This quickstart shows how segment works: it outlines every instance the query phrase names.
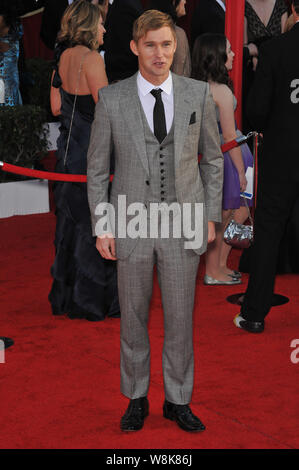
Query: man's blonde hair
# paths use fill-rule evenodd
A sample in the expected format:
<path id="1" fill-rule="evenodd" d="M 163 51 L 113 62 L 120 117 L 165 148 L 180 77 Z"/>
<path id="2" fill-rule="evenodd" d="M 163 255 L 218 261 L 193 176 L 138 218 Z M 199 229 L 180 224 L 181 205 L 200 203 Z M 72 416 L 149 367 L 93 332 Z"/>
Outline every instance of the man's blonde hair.
<path id="1" fill-rule="evenodd" d="M 161 12 L 157 10 L 147 10 L 134 22 L 133 29 L 133 40 L 138 44 L 139 39 L 143 37 L 150 31 L 157 30 L 163 27 L 169 27 L 171 30 L 175 39 L 176 39 L 175 25 L 170 15 Z"/>
<path id="2" fill-rule="evenodd" d="M 80 0 L 74 2 L 66 9 L 61 22 L 61 29 L 58 35 L 58 41 L 61 42 L 65 41 L 69 43 L 71 47 L 77 45 L 83 45 L 95 51 L 99 47 L 98 40 L 98 26 L 100 18 L 102 15 L 102 10 L 99 5 L 92 4 L 84 0 Z"/>

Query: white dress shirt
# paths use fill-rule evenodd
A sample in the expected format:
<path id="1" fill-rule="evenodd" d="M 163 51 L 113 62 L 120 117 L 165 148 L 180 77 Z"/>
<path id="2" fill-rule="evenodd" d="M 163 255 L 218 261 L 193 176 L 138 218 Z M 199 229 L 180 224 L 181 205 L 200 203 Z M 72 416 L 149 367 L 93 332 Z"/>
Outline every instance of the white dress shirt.
<path id="1" fill-rule="evenodd" d="M 226 11 L 226 7 L 222 0 L 216 0 L 219 5 L 221 6 L 224 11 L 225 13 Z"/>
<path id="2" fill-rule="evenodd" d="M 174 114 L 173 84 L 171 72 L 169 72 L 169 76 L 162 84 L 158 86 L 154 85 L 149 82 L 138 72 L 137 79 L 138 94 L 146 117 L 150 128 L 154 134 L 153 112 L 156 101 L 155 97 L 150 93 L 152 89 L 162 89 L 161 97 L 164 105 L 166 123 L 167 133 L 169 133 L 172 125 Z"/>

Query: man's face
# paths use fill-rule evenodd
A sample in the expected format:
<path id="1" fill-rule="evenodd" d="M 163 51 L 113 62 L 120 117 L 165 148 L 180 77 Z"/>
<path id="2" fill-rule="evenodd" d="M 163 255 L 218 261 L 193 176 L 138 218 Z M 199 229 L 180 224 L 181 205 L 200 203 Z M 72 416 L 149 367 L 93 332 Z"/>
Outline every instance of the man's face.
<path id="1" fill-rule="evenodd" d="M 155 85 L 158 85 L 162 83 L 167 79 L 173 59 L 174 53 L 176 49 L 176 40 L 171 29 L 167 25 L 157 30 L 148 31 L 143 37 L 139 39 L 137 44 L 133 39 L 131 42 L 131 48 L 134 54 L 138 56 L 139 66 L 139 70 L 144 78 Z"/>

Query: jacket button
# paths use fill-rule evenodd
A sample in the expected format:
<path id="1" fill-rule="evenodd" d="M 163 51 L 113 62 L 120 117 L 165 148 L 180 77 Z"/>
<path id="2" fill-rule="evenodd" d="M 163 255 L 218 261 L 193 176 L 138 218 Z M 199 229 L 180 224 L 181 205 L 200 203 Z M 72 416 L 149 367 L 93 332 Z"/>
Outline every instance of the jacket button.
<path id="1" fill-rule="evenodd" d="M 147 180 L 146 179 L 146 184 L 149 185 L 150 185 L 149 181 Z"/>

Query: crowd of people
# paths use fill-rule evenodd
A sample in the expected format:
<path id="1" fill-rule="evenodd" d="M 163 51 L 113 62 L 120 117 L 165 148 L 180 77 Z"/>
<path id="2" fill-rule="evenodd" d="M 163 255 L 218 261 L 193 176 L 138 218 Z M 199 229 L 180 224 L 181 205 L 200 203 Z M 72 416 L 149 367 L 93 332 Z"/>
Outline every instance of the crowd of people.
<path id="1" fill-rule="evenodd" d="M 90 88 L 80 86 L 85 74 L 93 75 L 95 90 L 131 76 L 138 70 L 137 56 L 131 51 L 130 44 L 133 23 L 144 11 L 140 1 L 111 2 L 94 0 L 90 3 L 100 5 L 106 28 L 105 35 L 96 45 L 104 60 L 94 51 L 102 71 L 97 78 L 97 68 L 88 60 L 82 64 L 82 75 L 75 94 L 76 70 L 79 66 L 78 59 L 63 66 L 70 71 L 73 82 L 70 88 L 62 86 L 59 93 L 60 81 L 57 85 L 58 67 L 51 93 L 53 114 L 58 115 L 62 113 L 61 135 L 58 142 L 57 170 L 75 173 L 86 172 L 86 157 L 94 108 L 97 98 L 97 91 L 92 93 Z M 221 144 L 241 136 L 241 132 L 235 127 L 234 112 L 237 104 L 228 72 L 232 69 L 234 53 L 224 35 L 225 2 L 210 1 L 208 5 L 202 0 L 195 11 L 192 26 L 192 73 L 190 48 L 185 31 L 176 25 L 177 20 L 186 14 L 186 0 L 151 0 L 148 4 L 148 9 L 155 9 L 170 15 L 175 24 L 177 44 L 171 69 L 175 74 L 209 82 L 215 104 Z M 56 258 L 52 270 L 55 279 L 50 295 L 53 313 L 68 313 L 70 318 L 102 319 L 107 315 L 117 316 L 119 312 L 114 264 L 103 266 L 103 260 L 98 260 L 94 269 L 84 267 L 86 260 L 93 259 L 92 252 L 86 257 L 87 249 L 93 247 L 91 235 L 87 243 L 89 226 L 85 224 L 86 234 L 82 239 L 82 228 L 76 237 L 82 241 L 82 267 L 77 266 L 81 257 L 66 261 L 61 241 L 64 224 L 71 225 L 61 218 L 61 209 L 66 201 L 75 201 L 76 213 L 82 215 L 81 222 L 85 220 L 83 214 L 88 214 L 88 205 L 85 197 L 85 210 L 78 211 L 78 201 L 84 200 L 80 194 L 84 186 L 67 184 L 63 187 L 70 187 L 78 193 L 77 198 L 68 196 L 55 187 L 57 213 Z M 253 158 L 247 143 L 224 154 L 224 174 L 222 208 L 222 224 L 216 224 L 216 240 L 209 245 L 206 255 L 206 273 L 203 282 L 208 285 L 233 285 L 242 283 L 241 274 L 237 269 L 230 269 L 227 264 L 231 247 L 223 241 L 223 232 L 233 215 L 235 222 L 244 223 L 248 217 L 248 210 L 239 192 L 245 190 L 247 182 L 245 174 L 248 167 L 253 167 Z M 281 0 L 275 2 L 246 2 L 245 6 L 248 17 L 245 23 L 244 47 L 253 71 L 256 67 L 259 45 L 268 38 L 280 34 L 284 29 L 287 16 L 286 7 Z M 41 36 L 49 47 L 55 47 L 55 60 L 58 65 L 61 55 L 67 47 L 59 34 L 57 43 L 58 24 L 66 6 L 61 4 L 56 8 L 53 2 L 48 2 L 44 12 Z M 73 96 L 80 95 L 76 100 L 77 109 L 68 141 L 73 104 L 69 102 L 68 108 L 61 108 L 60 92 L 64 102 L 66 89 Z M 89 100 L 83 110 L 90 115 L 86 130 L 80 119 L 80 102 Z M 83 57 L 88 46 L 75 42 L 69 50 Z M 260 23 L 259 30 L 264 24 L 264 36 L 260 38 L 256 23 L 251 18 L 253 11 Z M 87 279 L 94 289 L 90 289 L 91 297 L 86 304 L 86 296 L 89 289 Z M 68 145 L 67 163 L 64 154 L 67 141 Z M 58 106 L 53 103 L 54 94 L 58 99 Z M 74 229 L 80 226 L 79 221 L 75 219 Z M 69 279 L 69 269 L 72 273 L 72 284 Z M 70 291 L 74 292 L 76 302 L 70 295 Z M 68 55 L 63 53 L 62 64 Z M 72 213 L 67 202 L 67 213 Z M 59 271 L 64 280 L 57 278 Z M 86 85 L 92 81 L 91 76 L 89 81 L 84 80 Z M 76 132 L 76 127 L 81 128 L 81 133 Z M 107 275 L 106 268 L 113 271 Z M 107 308 L 111 302 L 112 312 Z M 247 205 L 252 206 L 250 198 Z M 67 246 L 66 237 L 63 244 Z M 201 23 L 202 16 L 206 20 Z M 93 311 L 88 311 L 86 305 Z"/>
<path id="2" fill-rule="evenodd" d="M 57 155 L 57 171 L 79 174 L 86 173 L 87 165 L 86 159 L 95 104 L 98 100 L 98 90 L 110 83 L 125 79 L 138 69 L 137 57 L 130 49 L 130 31 L 135 20 L 142 12 L 139 1 L 132 12 L 132 1 L 127 7 L 131 14 L 126 33 L 122 24 L 122 34 L 127 40 L 119 61 L 119 51 L 114 55 L 113 50 L 104 49 L 103 59 L 96 51 L 102 46 L 107 34 L 102 25 L 98 31 L 92 24 L 88 12 L 93 6 L 73 2 L 63 17 L 55 48 L 56 71 L 53 75 L 51 94 L 51 107 L 54 115 L 61 115 L 61 127 Z M 97 255 L 89 224 L 89 211 L 85 186 L 81 184 L 60 183 L 55 185 L 55 195 L 57 222 L 55 243 L 56 255 L 52 271 L 54 281 L 49 297 L 54 315 L 67 313 L 70 318 L 84 318 L 95 321 L 101 320 L 107 316 L 120 316 L 117 293 L 116 267 L 112 260 L 105 260 Z M 248 217 L 239 193 L 246 188 L 246 168 L 253 165 L 252 154 L 245 143 L 241 148 L 236 148 L 225 154 L 222 223 L 216 225 L 216 240 L 209 245 L 206 256 L 206 272 L 204 283 L 208 285 L 232 285 L 241 283 L 241 273 L 226 266 L 230 248 L 223 240 L 224 230 L 235 209 L 234 219 L 243 223 Z M 211 35 L 205 34 L 196 40 L 193 51 L 193 78 L 209 82 L 217 110 L 217 119 L 222 142 L 233 140 L 241 133 L 235 129 L 234 117 L 235 101 L 228 73 L 232 69 L 234 53 L 224 35 Z M 175 25 L 177 44 L 171 70 L 179 75 L 189 77 L 191 73 L 191 60 L 187 37 L 183 30 Z M 156 2 L 152 0 L 148 7 L 170 15 L 174 22 L 185 13 L 185 0 L 168 0 Z M 125 18 L 125 2 L 114 1 L 105 26 L 118 29 L 119 18 Z M 95 38 L 88 43 L 82 30 L 94 31 Z M 107 11 L 104 5 L 101 17 L 102 23 Z M 215 58 L 207 68 L 210 55 Z M 122 14 L 117 9 L 118 4 Z"/>
<path id="3" fill-rule="evenodd" d="M 45 1 L 41 36 L 46 45 L 54 50 L 55 62 L 51 85 L 51 110 L 61 121 L 56 170 L 60 173 L 87 174 L 87 184 L 56 183 L 54 189 L 56 209 L 55 260 L 52 267 L 53 283 L 49 297 L 54 315 L 67 314 L 70 319 L 102 320 L 106 317 L 121 317 L 121 365 L 122 391 L 131 401 L 121 421 L 121 430 L 128 431 L 140 430 L 148 413 L 149 360 L 150 356 L 147 324 L 153 277 L 153 268 L 156 263 L 162 296 L 165 324 L 163 367 L 165 390 L 164 417 L 173 420 L 185 431 L 201 431 L 206 428 L 190 409 L 193 380 L 192 318 L 196 275 L 200 255 L 206 251 L 204 284 L 213 286 L 241 284 L 242 276 L 239 271 L 228 267 L 229 246 L 223 240 L 224 229 L 233 216 L 237 222 L 244 223 L 249 215 L 242 194 L 247 186 L 246 170 L 253 165 L 253 157 L 247 143 L 222 154 L 220 145 L 242 136 L 235 123 L 234 112 L 237 105 L 229 73 L 233 68 L 234 52 L 224 34 L 225 0 L 200 0 L 193 16 L 190 47 L 185 31 L 175 23 L 186 14 L 187 0 L 149 0 L 146 10 L 140 0 Z M 245 5 L 243 106 L 245 128 L 252 125 L 264 134 L 255 222 L 255 241 L 249 283 L 241 311 L 234 321 L 237 327 L 253 333 L 264 331 L 264 319 L 271 307 L 279 245 L 292 206 L 298 195 L 296 128 L 298 99 L 290 100 L 285 83 L 298 78 L 299 69 L 295 61 L 298 36 L 299 0 L 246 0 Z M 139 202 L 146 210 L 151 204 L 202 203 L 205 211 L 200 217 L 203 229 L 202 246 L 187 250 L 183 248 L 185 238 L 154 239 L 115 236 L 116 230 L 109 217 L 109 201 L 116 207 L 118 195 L 127 195 L 127 204 Z M 21 104 L 17 69 L 19 40 L 22 30 L 7 1 L 5 12 L 0 6 L 0 92 L 3 96 L 2 105 Z M 289 148 L 289 165 L 281 165 L 273 155 Z M 99 230 L 100 204 L 105 204 L 106 230 Z M 285 135 L 281 134 L 280 112 L 285 118 Z M 143 221 L 153 222 L 147 214 Z M 278 181 L 284 192 L 277 191 Z M 202 155 L 198 166 L 198 152 Z M 110 184 L 110 173 L 115 176 Z"/>

